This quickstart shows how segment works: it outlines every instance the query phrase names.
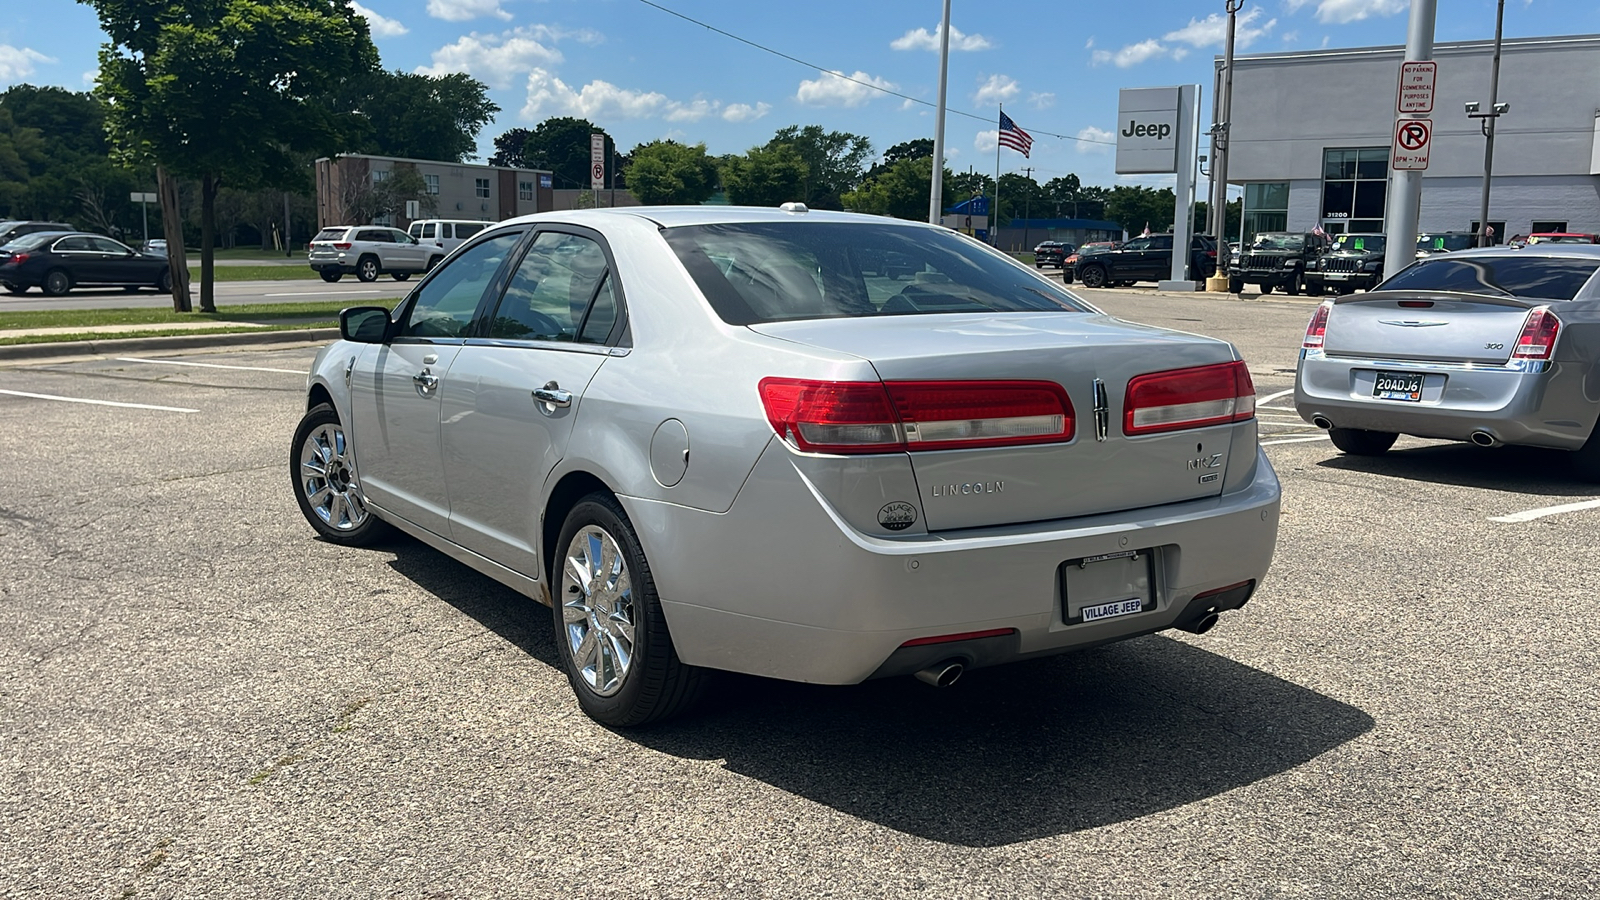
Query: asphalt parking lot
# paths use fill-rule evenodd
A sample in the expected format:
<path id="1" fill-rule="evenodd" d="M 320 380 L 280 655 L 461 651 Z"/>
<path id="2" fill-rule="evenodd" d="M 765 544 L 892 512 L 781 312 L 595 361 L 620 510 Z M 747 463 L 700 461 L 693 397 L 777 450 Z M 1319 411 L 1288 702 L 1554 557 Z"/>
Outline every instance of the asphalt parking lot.
<path id="1" fill-rule="evenodd" d="M 1600 656 L 1597 617 L 1600 488 L 1569 479 L 1560 453 L 1404 439 L 1384 458 L 1346 458 L 1291 411 L 1292 366 L 1312 300 L 1259 301 L 1086 291 L 1112 314 L 1235 340 L 1256 380 L 1262 440 L 1285 487 L 1280 539 L 1271 576 L 1250 604 L 1203 637 L 1173 632 L 1063 657 L 974 672 L 943 692 L 906 678 L 840 688 L 727 677 L 700 713 L 649 731 L 610 732 L 581 715 L 559 670 L 547 610 L 410 539 L 358 551 L 317 542 L 295 509 L 286 468 L 311 348 L 34 363 L 0 369 L 0 783 L 0 897 L 1056 897 L 1582 897 L 1600 894 Z"/>

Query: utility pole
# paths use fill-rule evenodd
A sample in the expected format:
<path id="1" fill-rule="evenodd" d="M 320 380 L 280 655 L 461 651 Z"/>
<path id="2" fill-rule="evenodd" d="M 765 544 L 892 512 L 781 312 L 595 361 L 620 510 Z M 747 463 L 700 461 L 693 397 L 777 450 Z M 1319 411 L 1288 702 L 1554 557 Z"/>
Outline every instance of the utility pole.
<path id="1" fill-rule="evenodd" d="M 1024 225 L 1024 238 L 1022 248 L 1025 253 L 1028 249 L 1030 243 L 1029 238 L 1029 233 L 1031 210 L 1031 190 L 1025 198 Z M 1023 172 L 1025 178 L 1031 182 L 1031 173 L 1034 167 L 1024 167 Z"/>
<path id="2" fill-rule="evenodd" d="M 944 0 L 942 20 L 940 31 L 940 64 L 938 93 L 930 191 L 929 223 L 937 225 L 942 221 L 942 178 L 944 154 L 944 141 L 951 10 L 951 0 Z"/>
<path id="3" fill-rule="evenodd" d="M 1206 288 L 1213 292 L 1226 292 L 1228 284 L 1228 267 L 1231 255 L 1226 250 L 1226 222 L 1228 161 L 1230 152 L 1231 105 L 1237 13 L 1242 9 L 1245 0 L 1225 0 L 1228 22 L 1224 60 L 1223 87 L 1219 97 L 1214 100 L 1214 124 L 1212 130 L 1212 200 L 1210 213 L 1211 231 L 1218 241 L 1217 268 L 1215 275 L 1209 279 Z"/>
<path id="4" fill-rule="evenodd" d="M 1386 240 L 1384 278 L 1390 278 L 1415 260 L 1423 171 L 1395 168 L 1391 173 L 1391 180 L 1386 205 Z M 1432 60 L 1438 0 L 1411 0 L 1405 55 L 1405 62 Z"/>
<path id="5" fill-rule="evenodd" d="M 1498 80 L 1500 65 L 1503 28 L 1504 0 L 1498 1 L 1488 112 L 1479 112 L 1478 103 L 1470 102 L 1465 104 L 1468 117 L 1479 119 L 1486 141 L 1477 246 L 1483 247 L 1491 245 L 1493 236 L 1488 223 L 1495 132 L 1498 117 L 1508 112 L 1510 104 L 1497 102 Z"/>

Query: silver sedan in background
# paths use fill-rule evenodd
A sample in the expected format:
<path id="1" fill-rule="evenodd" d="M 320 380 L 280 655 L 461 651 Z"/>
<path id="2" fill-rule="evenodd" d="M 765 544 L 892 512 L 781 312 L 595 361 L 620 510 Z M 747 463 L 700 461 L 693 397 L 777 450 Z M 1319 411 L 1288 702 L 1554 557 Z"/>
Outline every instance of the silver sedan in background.
<path id="1" fill-rule="evenodd" d="M 1272 560 L 1280 487 L 1257 441 L 1253 384 L 1234 347 L 1221 340 L 1118 321 L 1005 255 L 946 229 L 881 218 L 817 212 L 792 204 L 781 210 L 704 207 L 571 211 L 515 219 L 476 235 L 428 275 L 395 310 L 356 307 L 341 315 L 342 338 L 316 357 L 289 462 L 297 501 L 310 524 L 330 542 L 368 544 L 392 525 L 551 607 L 559 654 L 583 710 L 607 725 L 638 725 L 684 711 L 715 669 L 832 685 L 907 674 L 948 685 L 964 670 L 1081 648 L 1175 627 L 1201 633 L 1250 598 Z"/>
<path id="2" fill-rule="evenodd" d="M 1595 437 L 1600 412 L 1600 247 L 1546 244 L 1518 249 L 1496 248 L 1457 251 L 1416 262 L 1368 293 L 1324 302 L 1313 314 L 1300 354 L 1295 387 L 1296 410 L 1306 420 L 1329 430 L 1333 444 L 1346 453 L 1371 455 L 1387 452 L 1400 434 L 1465 441 L 1482 446 L 1513 444 L 1569 450 L 1576 475 L 1600 481 L 1600 440 Z"/>

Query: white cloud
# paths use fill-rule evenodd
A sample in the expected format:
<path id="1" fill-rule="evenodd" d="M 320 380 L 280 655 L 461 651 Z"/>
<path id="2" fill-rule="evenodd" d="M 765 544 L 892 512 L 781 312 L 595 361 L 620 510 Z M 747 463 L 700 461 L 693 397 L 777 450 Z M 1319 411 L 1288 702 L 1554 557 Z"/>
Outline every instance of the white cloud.
<path id="1" fill-rule="evenodd" d="M 1289 31 L 1281 34 L 1280 37 L 1281 41 L 1286 45 L 1292 44 L 1299 39 L 1299 35 L 1298 31 Z"/>
<path id="2" fill-rule="evenodd" d="M 1097 50 L 1092 53 L 1091 60 L 1093 65 L 1100 65 L 1110 62 L 1121 68 L 1128 68 L 1156 58 L 1170 58 L 1176 61 L 1188 56 L 1188 50 L 1181 47 L 1169 47 L 1154 38 L 1128 45 L 1113 53 L 1109 51 Z"/>
<path id="3" fill-rule="evenodd" d="M 1368 18 L 1390 16 L 1410 9 L 1409 0 L 1288 0 L 1288 11 L 1294 12 L 1315 1 L 1317 20 L 1325 24 L 1345 24 L 1364 20 Z"/>
<path id="4" fill-rule="evenodd" d="M 410 30 L 397 20 L 386 17 L 353 0 L 349 0 L 348 5 L 358 14 L 367 20 L 371 33 L 375 37 L 394 37 L 406 34 Z"/>
<path id="5" fill-rule="evenodd" d="M 1106 142 L 1115 143 L 1115 133 L 1093 126 L 1088 126 L 1075 133 L 1078 140 L 1074 142 L 1075 149 L 1080 153 L 1087 154 L 1108 154 L 1113 147 Z"/>
<path id="6" fill-rule="evenodd" d="M 722 110 L 721 117 L 726 121 L 736 123 L 751 121 L 764 117 L 772 109 L 771 105 L 764 102 L 759 102 L 753 106 L 741 103 L 730 104 Z"/>
<path id="7" fill-rule="evenodd" d="M 1088 38 L 1085 44 L 1085 49 L 1092 49 L 1095 45 L 1095 40 L 1092 36 Z"/>
<path id="8" fill-rule="evenodd" d="M 1196 48 L 1224 44 L 1227 30 L 1227 17 L 1213 12 L 1204 19 L 1191 19 L 1188 26 L 1165 34 L 1162 39 L 1166 41 L 1186 43 Z M 1271 31 L 1277 23 L 1275 18 L 1257 27 L 1251 25 L 1263 15 L 1262 7 L 1257 6 L 1236 17 L 1236 41 L 1239 47 L 1247 47 L 1256 40 Z"/>
<path id="9" fill-rule="evenodd" d="M 880 79 L 859 70 L 847 78 L 842 72 L 825 72 L 817 80 L 802 80 L 797 91 L 796 99 L 806 105 L 858 107 L 881 93 L 867 85 L 872 85 L 887 90 L 894 90 L 897 86 L 884 79 Z"/>
<path id="10" fill-rule="evenodd" d="M 1056 96 L 1053 92 L 1032 92 L 1029 96 L 1029 101 L 1035 108 L 1040 110 L 1048 108 L 1054 104 Z"/>
<path id="11" fill-rule="evenodd" d="M 987 80 L 973 95 L 973 103 L 980 105 L 986 105 L 994 103 L 1002 103 L 1012 100 L 1019 95 L 1020 90 L 1016 81 L 1008 76 L 997 74 L 990 76 Z"/>
<path id="12" fill-rule="evenodd" d="M 977 152 L 986 153 L 994 151 L 998 145 L 998 129 L 992 130 L 983 130 L 976 133 L 974 141 L 974 148 Z"/>
<path id="13" fill-rule="evenodd" d="M 99 69 L 86 71 L 82 75 L 82 80 L 86 89 L 92 89 L 97 85 L 99 74 Z"/>
<path id="14" fill-rule="evenodd" d="M 891 42 L 891 48 L 897 50 L 925 50 L 938 52 L 940 45 L 940 25 L 931 31 L 923 27 L 911 30 L 901 37 Z M 978 34 L 966 35 L 952 24 L 950 35 L 950 50 L 967 51 L 979 51 L 989 49 L 994 45 L 986 38 Z"/>
<path id="15" fill-rule="evenodd" d="M 428 0 L 427 11 L 430 16 L 452 22 L 466 21 L 487 16 L 494 16 L 504 20 L 510 20 L 513 16 L 499 7 L 499 0 Z"/>
<path id="16" fill-rule="evenodd" d="M 473 33 L 461 37 L 432 53 L 433 65 L 418 67 L 415 71 L 419 74 L 435 76 L 458 72 L 470 74 L 497 89 L 513 86 L 520 76 L 537 68 L 557 64 L 563 61 L 562 53 L 541 42 L 540 38 L 549 39 L 549 31 L 538 26 L 515 29 L 498 35 Z"/>
<path id="17" fill-rule="evenodd" d="M 527 76 L 528 98 L 521 112 L 522 119 L 533 121 L 556 115 L 568 115 L 592 120 L 660 117 L 670 122 L 693 122 L 712 115 L 726 114 L 720 101 L 696 99 L 687 103 L 673 100 L 657 92 L 632 91 L 597 79 L 575 90 L 545 69 L 536 68 Z M 762 116 L 770 107 L 765 103 L 755 107 Z"/>
<path id="18" fill-rule="evenodd" d="M 27 47 L 19 48 L 10 45 L 0 44 L 0 84 L 18 80 L 28 77 L 35 71 L 35 63 L 56 63 L 56 59 Z"/>

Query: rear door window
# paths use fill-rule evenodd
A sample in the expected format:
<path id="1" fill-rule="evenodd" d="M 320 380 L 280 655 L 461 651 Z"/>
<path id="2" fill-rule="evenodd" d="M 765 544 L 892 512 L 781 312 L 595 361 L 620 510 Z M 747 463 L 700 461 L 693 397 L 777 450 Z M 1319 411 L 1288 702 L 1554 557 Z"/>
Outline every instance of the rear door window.
<path id="1" fill-rule="evenodd" d="M 458 239 L 464 239 L 476 234 L 488 226 L 489 223 L 458 223 L 454 226 L 455 230 L 455 237 Z"/>

